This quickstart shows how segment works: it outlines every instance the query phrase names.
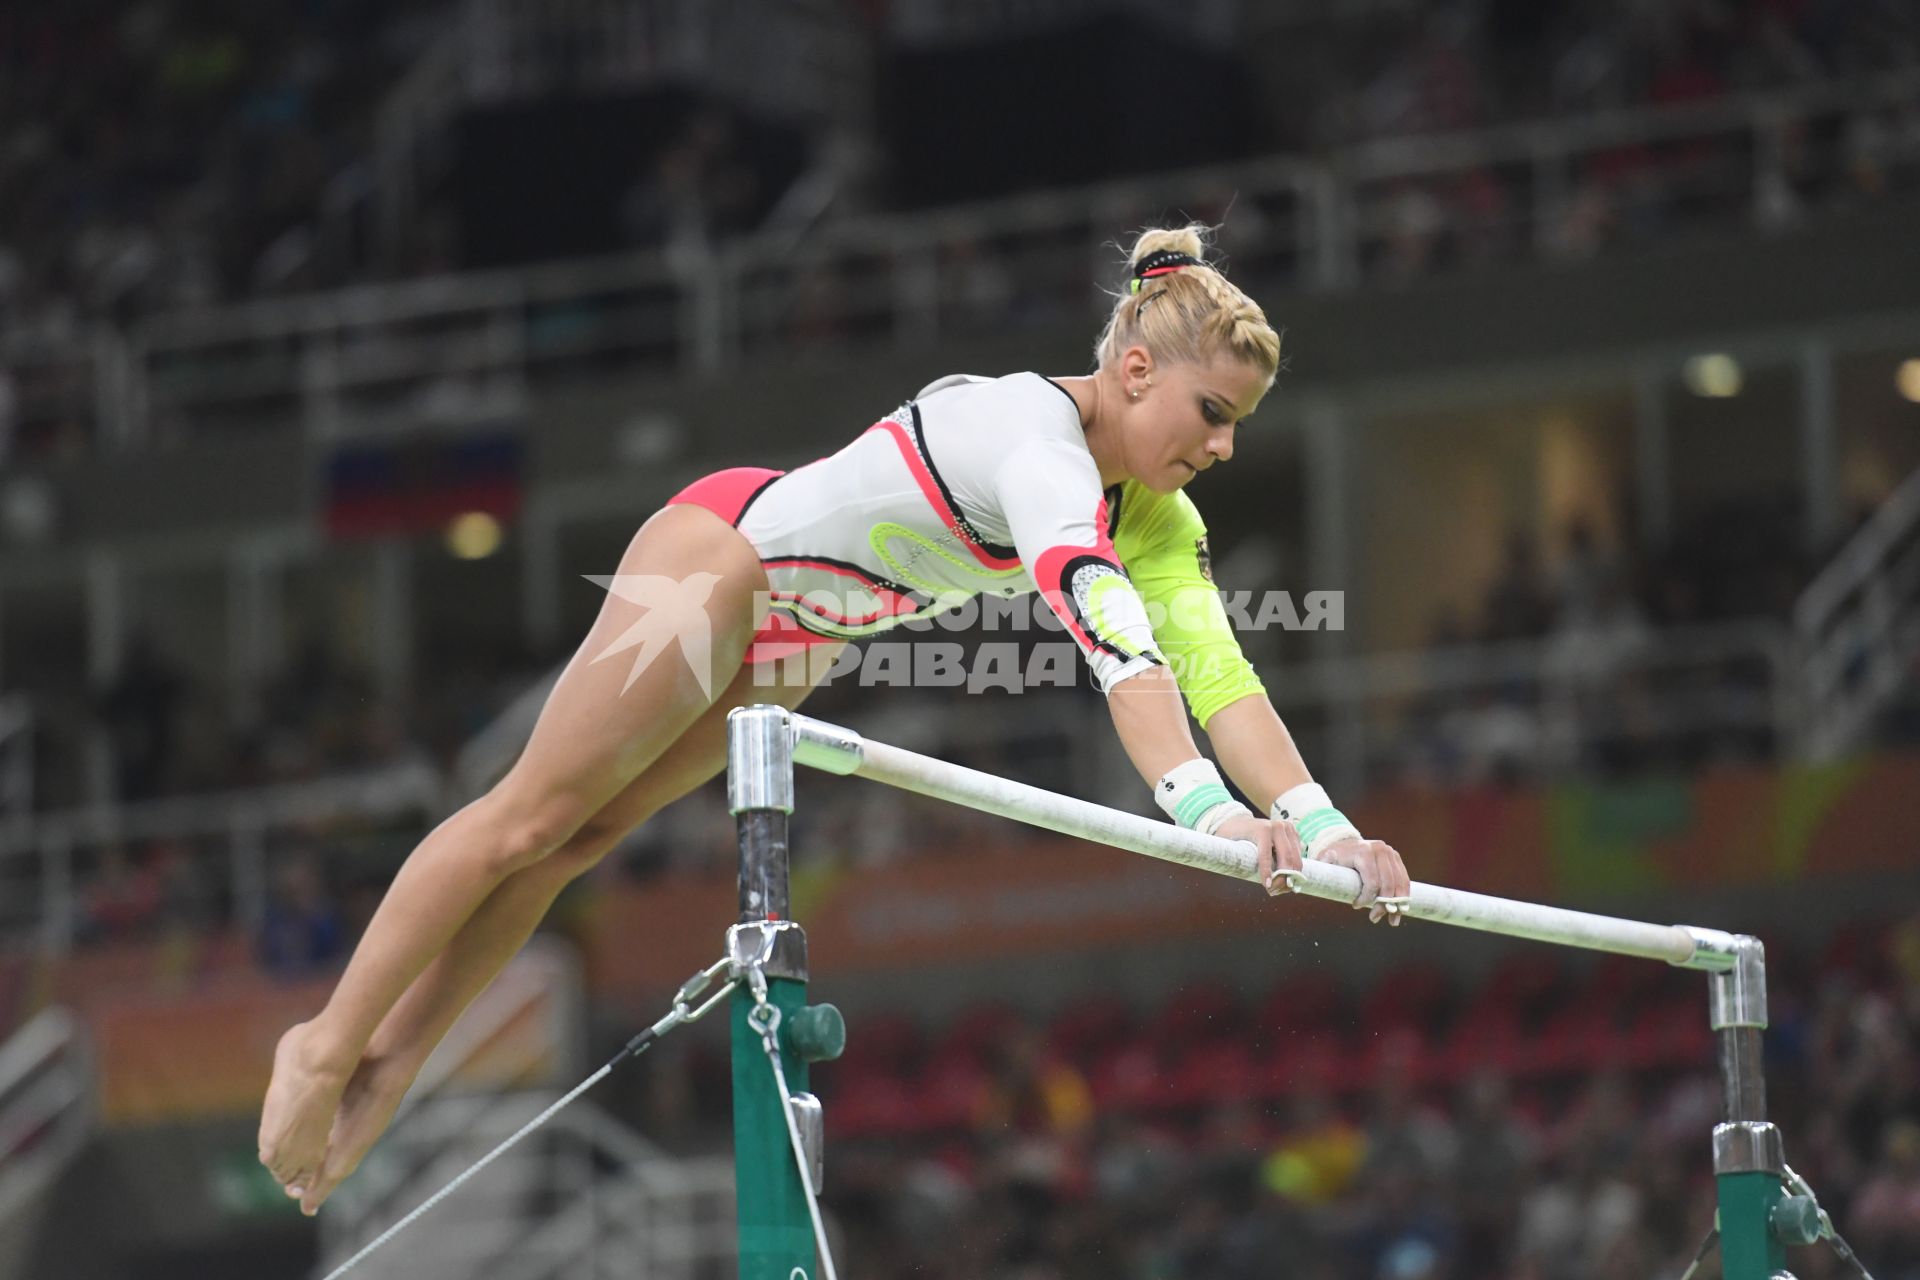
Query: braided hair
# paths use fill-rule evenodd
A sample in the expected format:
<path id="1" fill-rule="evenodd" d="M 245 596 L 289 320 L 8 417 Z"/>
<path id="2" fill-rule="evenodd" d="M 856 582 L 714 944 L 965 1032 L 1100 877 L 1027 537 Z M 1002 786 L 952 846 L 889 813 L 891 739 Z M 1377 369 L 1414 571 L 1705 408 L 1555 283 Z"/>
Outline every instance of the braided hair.
<path id="1" fill-rule="evenodd" d="M 1129 256 L 1130 278 L 1128 291 L 1120 295 L 1095 348 L 1097 363 L 1104 368 L 1130 346 L 1144 345 L 1158 361 L 1204 365 L 1223 353 L 1261 369 L 1271 378 L 1278 370 L 1281 340 L 1259 307 L 1204 258 L 1206 226 L 1190 223 L 1182 228 L 1150 229 L 1138 237 Z"/>

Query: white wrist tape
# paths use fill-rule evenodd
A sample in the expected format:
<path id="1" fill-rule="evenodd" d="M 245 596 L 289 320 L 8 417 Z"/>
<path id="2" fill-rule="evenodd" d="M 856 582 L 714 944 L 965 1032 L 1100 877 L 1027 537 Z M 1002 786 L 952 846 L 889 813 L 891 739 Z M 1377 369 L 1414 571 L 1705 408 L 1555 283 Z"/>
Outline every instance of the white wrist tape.
<path id="1" fill-rule="evenodd" d="M 1330 845 L 1348 837 L 1359 838 L 1360 834 L 1347 817 L 1334 807 L 1324 788 L 1312 782 L 1291 788 L 1276 800 L 1270 811 L 1271 818 L 1293 822 L 1299 833 L 1306 856 L 1317 857 Z"/>
<path id="2" fill-rule="evenodd" d="M 1232 798 L 1215 766 L 1205 758 L 1196 758 L 1177 767 L 1164 776 L 1154 788 L 1155 803 L 1178 825 L 1205 834 L 1213 834 L 1222 823 L 1239 816 L 1252 816 L 1249 809 Z"/>

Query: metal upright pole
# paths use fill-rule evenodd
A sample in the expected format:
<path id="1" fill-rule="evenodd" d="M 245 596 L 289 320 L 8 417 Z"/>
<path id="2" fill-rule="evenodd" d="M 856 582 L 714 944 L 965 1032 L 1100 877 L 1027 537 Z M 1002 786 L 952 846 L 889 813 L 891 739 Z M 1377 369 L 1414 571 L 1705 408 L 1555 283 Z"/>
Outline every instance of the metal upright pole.
<path id="1" fill-rule="evenodd" d="M 1721 1261 L 1724 1280 L 1773 1280 L 1785 1274 L 1784 1222 L 1777 1217 L 1785 1200 L 1786 1161 L 1781 1133 L 1767 1118 L 1761 1035 L 1767 1024 L 1764 951 L 1759 939 L 1742 935 L 1735 937 L 1735 964 L 1729 969 L 1711 974 L 1711 1024 L 1717 1035 L 1725 1120 L 1714 1129 L 1713 1147 L 1718 1196 Z"/>
<path id="2" fill-rule="evenodd" d="M 736 819 L 739 848 L 739 922 L 728 932 L 728 951 L 738 975 L 746 965 L 759 964 L 767 978 L 767 998 L 782 1014 L 777 1040 L 786 1081 L 793 1092 L 794 1117 L 808 1157 L 813 1185 L 818 1191 L 823 1164 L 823 1132 L 820 1104 L 807 1090 L 808 1063 L 837 1057 L 844 1043 L 844 1026 L 832 1006 L 806 1007 L 807 953 L 805 933 L 789 917 L 788 820 L 793 808 L 792 732 L 787 711 L 775 705 L 737 708 L 729 716 L 729 806 Z M 744 981 L 731 999 L 732 1063 L 740 1280 L 810 1280 L 816 1273 L 816 1247 L 808 1205 L 783 1111 L 783 1101 L 760 1033 L 747 1018 L 757 1001 Z"/>

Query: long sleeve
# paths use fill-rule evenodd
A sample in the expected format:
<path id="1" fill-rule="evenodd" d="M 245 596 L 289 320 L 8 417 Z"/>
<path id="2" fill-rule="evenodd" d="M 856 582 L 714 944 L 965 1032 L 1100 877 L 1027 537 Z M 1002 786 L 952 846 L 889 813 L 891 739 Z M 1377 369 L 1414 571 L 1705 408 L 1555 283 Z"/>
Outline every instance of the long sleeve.
<path id="1" fill-rule="evenodd" d="M 993 485 L 1017 550 L 1042 596 L 1087 657 L 1088 663 L 1103 692 L 1153 666 L 1164 665 L 1143 603 L 1115 552 L 1108 534 L 1108 513 L 1094 464 L 1085 451 L 1059 441 L 1039 440 L 1019 449 L 998 468 Z"/>
<path id="2" fill-rule="evenodd" d="M 1204 730 L 1215 712 L 1242 698 L 1266 691 L 1241 649 L 1211 577 L 1206 528 L 1197 508 L 1184 492 L 1165 496 L 1149 495 L 1130 486 L 1123 493 L 1127 502 L 1148 499 L 1121 517 L 1120 550 L 1129 575 L 1146 603 L 1160 650 L 1169 663 L 1193 715 Z"/>

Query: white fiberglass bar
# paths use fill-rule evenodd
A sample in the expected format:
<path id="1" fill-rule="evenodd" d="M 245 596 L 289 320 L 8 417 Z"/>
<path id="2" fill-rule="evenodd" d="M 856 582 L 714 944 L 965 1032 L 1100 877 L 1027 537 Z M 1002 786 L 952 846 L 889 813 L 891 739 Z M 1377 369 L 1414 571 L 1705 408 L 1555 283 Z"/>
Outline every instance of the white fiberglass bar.
<path id="1" fill-rule="evenodd" d="M 868 740 L 851 731 L 797 714 L 791 716 L 795 762 L 836 774 L 852 775 L 1069 835 L 1244 880 L 1257 880 L 1253 845 L 1205 835 Z M 1467 892 L 1414 882 L 1406 913 L 1410 918 L 1551 943 L 1663 961 L 1678 966 L 1711 971 L 1733 970 L 1739 950 L 1734 935 L 1695 927 L 1638 922 Z M 1360 893 L 1359 875 L 1349 869 L 1307 859 L 1293 889 L 1302 894 L 1350 904 Z"/>

